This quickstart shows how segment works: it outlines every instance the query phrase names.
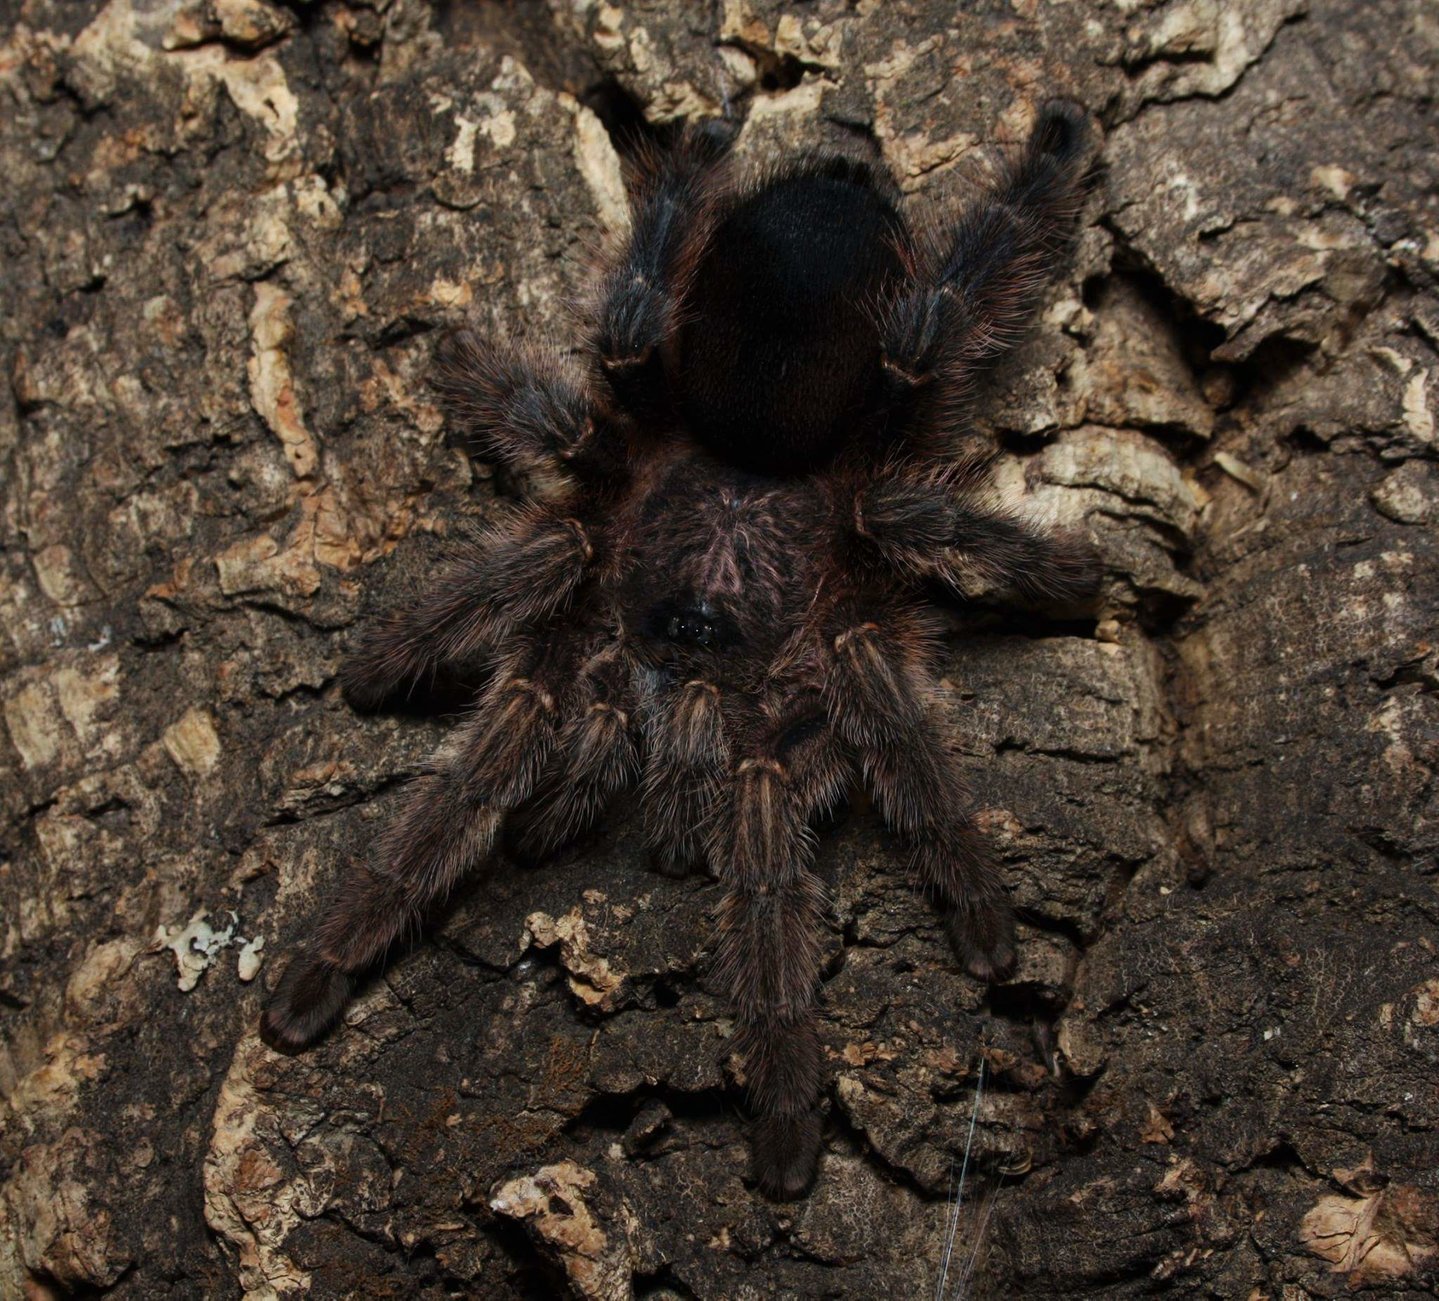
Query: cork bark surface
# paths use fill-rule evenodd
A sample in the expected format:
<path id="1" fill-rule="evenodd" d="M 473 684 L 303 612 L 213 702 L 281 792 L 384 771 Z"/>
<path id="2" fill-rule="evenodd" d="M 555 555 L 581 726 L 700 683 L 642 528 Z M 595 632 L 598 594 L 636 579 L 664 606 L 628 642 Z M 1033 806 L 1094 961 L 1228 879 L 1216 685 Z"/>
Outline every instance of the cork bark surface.
<path id="1" fill-rule="evenodd" d="M 1439 377 L 1439 20 L 1427 0 L 987 0 L 461 3 L 228 0 L 9 0 L 0 9 L 0 1088 L 0 1296 L 708 1298 L 1189 1294 L 1244 1298 L 1431 1295 L 1439 1275 L 1439 718 Z M 370 983 L 330 1040 L 291 1060 L 258 1043 L 256 1015 L 279 961 L 447 725 L 443 708 L 361 718 L 339 698 L 335 671 L 372 592 L 419 568 L 433 538 L 488 512 L 507 486 L 449 444 L 424 374 L 438 332 L 468 319 L 492 334 L 572 348 L 598 251 L 625 223 L 615 139 L 628 124 L 727 114 L 750 161 L 821 145 L 882 155 L 921 214 L 960 202 L 1051 94 L 1085 103 L 1105 135 L 1081 242 L 1026 345 L 991 381 L 984 416 L 1013 498 L 1089 529 L 1106 562 L 1104 595 L 1080 622 L 1004 613 L 955 625 L 944 698 L 1023 917 L 1020 970 L 995 990 L 963 976 L 872 813 L 856 803 L 823 841 L 834 922 L 821 1007 L 830 1078 L 821 1180 L 806 1201 L 771 1205 L 749 1186 L 726 1008 L 707 978 L 714 886 L 655 875 L 622 810 L 602 838 L 547 865 L 486 870 L 437 932 Z"/>

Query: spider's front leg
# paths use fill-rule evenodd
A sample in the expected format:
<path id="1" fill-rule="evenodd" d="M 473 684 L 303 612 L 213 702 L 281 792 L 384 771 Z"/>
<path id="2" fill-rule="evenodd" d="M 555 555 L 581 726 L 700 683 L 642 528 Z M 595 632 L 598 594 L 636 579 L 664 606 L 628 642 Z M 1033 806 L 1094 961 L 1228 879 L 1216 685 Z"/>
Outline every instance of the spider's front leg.
<path id="1" fill-rule="evenodd" d="M 555 700 L 565 675 L 503 675 L 488 689 L 477 708 L 404 791 L 400 810 L 374 843 L 371 853 L 343 882 L 322 917 L 309 946 L 293 958 L 281 978 L 261 1021 L 261 1036 L 273 1049 L 300 1052 L 334 1024 L 352 993 L 356 980 L 450 893 L 466 871 L 490 853 L 503 816 L 529 796 L 555 740 Z"/>
<path id="2" fill-rule="evenodd" d="M 872 795 L 885 821 L 912 846 L 920 883 L 934 894 L 956 953 L 971 974 L 982 980 L 1002 979 L 1013 968 L 1015 957 L 1013 915 L 997 865 L 969 815 L 969 795 L 959 766 L 948 748 L 930 703 L 935 687 L 923 665 L 922 633 L 899 614 L 884 621 L 854 623 L 835 636 L 833 668 L 826 700 L 837 728 L 858 754 Z"/>
<path id="3" fill-rule="evenodd" d="M 513 625 L 540 620 L 565 608 L 575 594 L 593 554 L 588 532 L 580 522 L 543 507 L 529 508 L 499 528 L 453 540 L 437 576 L 427 587 L 365 628 L 356 651 L 341 668 L 341 682 L 347 699 L 359 708 L 372 709 L 428 680 L 448 666 L 460 664 L 490 649 Z"/>
<path id="4" fill-rule="evenodd" d="M 538 861 L 593 826 L 616 797 L 634 783 L 641 767 L 627 703 L 628 663 L 615 647 L 608 647 L 592 658 L 581 674 L 572 715 L 559 732 L 555 750 L 531 798 L 517 816 L 514 826 L 516 845 L 523 854 Z"/>
<path id="5" fill-rule="evenodd" d="M 822 725 L 793 744 L 784 737 L 740 762 L 729 781 L 712 838 L 712 851 L 727 892 L 722 904 L 717 973 L 732 999 L 740 1026 L 735 1045 L 744 1059 L 749 1100 L 756 1113 L 750 1138 L 755 1179 L 767 1195 L 785 1200 L 801 1195 L 815 1176 L 822 1129 L 816 1104 L 824 1070 L 814 1010 L 825 921 L 825 889 L 812 869 L 813 843 L 809 819 L 839 796 L 849 772 L 835 735 Z"/>
<path id="6" fill-rule="evenodd" d="M 655 700 L 648 720 L 642 822 L 658 869 L 668 876 L 682 876 L 705 865 L 709 829 L 715 803 L 729 760 L 729 749 L 723 725 L 720 688 L 709 682 L 695 678 L 669 690 Z"/>

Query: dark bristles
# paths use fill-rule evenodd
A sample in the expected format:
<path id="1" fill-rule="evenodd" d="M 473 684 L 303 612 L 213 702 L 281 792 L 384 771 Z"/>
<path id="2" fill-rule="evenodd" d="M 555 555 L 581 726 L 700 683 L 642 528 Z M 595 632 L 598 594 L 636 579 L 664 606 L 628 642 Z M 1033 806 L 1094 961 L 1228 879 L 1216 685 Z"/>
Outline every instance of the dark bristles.
<path id="1" fill-rule="evenodd" d="M 359 975 L 376 967 L 505 842 L 538 859 L 596 828 L 616 801 L 638 787 L 637 821 L 661 871 L 709 871 L 721 881 L 714 981 L 728 993 L 753 1120 L 752 1177 L 762 1195 L 783 1201 L 805 1195 L 818 1173 L 827 1064 L 817 1005 L 830 907 L 815 857 L 816 831 L 857 784 L 905 847 L 921 888 L 939 907 L 957 959 L 978 980 L 1002 981 L 1016 964 L 1015 926 L 999 865 L 979 830 L 937 681 L 934 595 L 1057 603 L 1070 618 L 1097 582 L 1098 565 L 1080 532 L 1045 529 L 988 492 L 984 458 L 961 452 L 983 366 L 1019 340 L 1073 237 L 1090 140 L 1081 109 L 1056 100 L 1040 110 L 1031 140 L 931 242 L 910 231 L 893 178 L 843 157 L 804 158 L 746 181 L 730 179 L 726 127 L 649 129 L 635 102 L 609 82 L 600 103 L 616 136 L 630 134 L 631 234 L 606 276 L 583 371 L 460 330 L 436 352 L 434 381 L 455 434 L 531 493 L 523 507 L 493 511 L 486 531 L 459 532 L 365 634 L 340 675 L 347 699 L 369 709 L 447 680 L 485 683 L 450 736 L 398 795 L 388 824 L 341 874 L 334 896 L 278 983 L 260 1026 L 264 1041 L 282 1053 L 304 1050 L 337 1023 Z"/>
<path id="2" fill-rule="evenodd" d="M 1054 99 L 1045 103 L 1039 111 L 1031 136 L 1031 148 L 1065 165 L 1082 158 L 1089 151 L 1091 134 L 1088 116 L 1080 106 L 1070 101 Z"/>

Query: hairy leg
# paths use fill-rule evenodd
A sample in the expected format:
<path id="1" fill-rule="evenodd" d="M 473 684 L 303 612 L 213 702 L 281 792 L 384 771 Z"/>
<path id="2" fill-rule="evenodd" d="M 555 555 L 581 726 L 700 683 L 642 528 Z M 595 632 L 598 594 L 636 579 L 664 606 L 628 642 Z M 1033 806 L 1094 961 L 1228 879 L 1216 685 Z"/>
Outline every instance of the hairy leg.
<path id="1" fill-rule="evenodd" d="M 954 485 L 942 479 L 899 478 L 880 481 L 862 491 L 855 505 L 855 530 L 875 546 L 891 566 L 900 572 L 936 578 L 961 599 L 995 588 L 1011 591 L 1025 598 L 1065 602 L 1083 599 L 1093 593 L 1099 579 L 1099 566 L 1089 541 L 1071 532 L 1049 530 L 986 502 L 984 493 L 967 484 Z"/>
<path id="2" fill-rule="evenodd" d="M 504 814 L 528 796 L 554 741 L 554 699 L 547 683 L 506 674 L 488 690 L 476 710 L 430 761 L 429 769 L 406 787 L 399 812 L 375 841 L 370 856 L 345 878 L 321 918 L 311 943 L 293 958 L 281 978 L 261 1021 L 261 1036 L 279 1051 L 296 1052 L 306 1047 L 334 1024 L 352 993 L 355 981 L 448 895 L 465 873 L 490 852 Z"/>
<path id="3" fill-rule="evenodd" d="M 935 896 L 957 955 L 973 975 L 987 981 L 1005 976 L 1015 960 L 1012 913 L 997 865 L 968 814 L 969 796 L 958 763 L 950 752 L 928 699 L 934 688 L 924 667 L 919 634 L 898 618 L 883 626 L 872 622 L 850 625 L 835 638 L 833 667 L 826 699 L 837 728 L 857 753 L 875 803 L 888 824 L 913 846 L 915 867 L 921 884 Z"/>
<path id="4" fill-rule="evenodd" d="M 536 507 L 494 530 L 453 540 L 437 577 L 424 589 L 365 628 L 358 648 L 342 667 L 341 680 L 346 697 L 358 707 L 371 709 L 425 681 L 445 666 L 466 660 L 491 648 L 512 626 L 541 619 L 566 608 L 578 587 L 593 553 L 587 532 L 579 521 Z"/>
<path id="5" fill-rule="evenodd" d="M 634 783 L 640 772 L 640 759 L 626 703 L 626 666 L 618 654 L 608 650 L 582 672 L 574 714 L 560 730 L 552 756 L 533 795 L 516 817 L 516 843 L 521 854 L 538 860 L 592 827 L 615 797 Z"/>
<path id="6" fill-rule="evenodd" d="M 666 400 L 660 350 L 672 337 L 677 326 L 678 306 L 710 233 L 709 209 L 714 179 L 730 142 L 713 128 L 699 127 L 686 129 L 670 147 L 645 150 L 630 175 L 631 234 L 625 250 L 606 280 L 594 344 L 602 372 L 620 404 L 634 415 L 650 412 Z"/>
<path id="7" fill-rule="evenodd" d="M 660 870 L 669 875 L 683 875 L 705 864 L 708 829 L 716 797 L 729 761 L 729 748 L 721 713 L 721 693 L 714 684 L 694 679 L 665 692 L 655 702 L 647 722 L 642 814 L 645 833 Z"/>
<path id="8" fill-rule="evenodd" d="M 1070 241 L 1081 198 L 1089 151 L 1089 128 L 1083 111 L 1073 104 L 1053 100 L 1042 108 L 1026 146 L 1003 170 L 992 189 L 968 207 L 931 250 L 912 249 L 910 281 L 890 305 L 882 323 L 882 361 L 895 405 L 901 408 L 938 377 L 950 398 L 967 390 L 977 364 L 1012 347 L 1039 304 L 1041 292 Z"/>
<path id="9" fill-rule="evenodd" d="M 709 859 L 728 889 L 721 906 L 717 978 L 730 995 L 741 1026 L 735 1045 L 744 1059 L 750 1100 L 757 1114 L 751 1140 L 755 1177 L 767 1194 L 783 1198 L 799 1196 L 814 1177 L 821 1129 L 815 1106 L 821 1075 L 820 1046 L 812 1015 L 824 914 L 823 888 L 810 867 L 812 847 L 807 820 L 841 790 L 845 770 L 831 736 L 803 725 L 779 730 L 730 772 L 730 743 L 721 693 L 714 684 L 694 679 L 672 689 L 655 701 L 647 727 L 643 819 L 662 870 L 678 875 Z"/>
<path id="10" fill-rule="evenodd" d="M 562 368 L 557 359 L 534 353 L 520 355 L 494 347 L 471 330 L 459 330 L 442 342 L 436 351 L 432 381 L 444 403 L 453 431 L 461 435 L 472 452 L 522 470 L 540 468 L 567 477 L 570 470 L 583 477 L 617 477 L 623 470 L 623 441 L 604 419 L 584 385 Z"/>
<path id="11" fill-rule="evenodd" d="M 726 785 L 712 837 L 712 851 L 727 891 L 721 906 L 717 974 L 731 998 L 740 1026 L 735 1045 L 744 1060 L 749 1099 L 755 1115 L 751 1138 L 753 1174 L 766 1195 L 786 1199 L 801 1195 L 814 1178 L 821 1139 L 817 1099 L 824 1072 L 814 1010 L 825 923 L 825 891 L 812 869 L 813 843 L 808 821 L 840 794 L 849 773 L 843 753 L 821 717 L 819 728 L 804 722 L 781 731 L 740 763 Z"/>

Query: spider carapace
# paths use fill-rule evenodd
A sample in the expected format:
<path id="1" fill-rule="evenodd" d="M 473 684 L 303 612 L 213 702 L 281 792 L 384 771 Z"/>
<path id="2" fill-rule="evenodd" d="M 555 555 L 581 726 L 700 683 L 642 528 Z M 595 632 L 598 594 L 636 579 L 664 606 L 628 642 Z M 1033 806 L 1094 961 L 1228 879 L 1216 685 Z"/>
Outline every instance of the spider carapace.
<path id="1" fill-rule="evenodd" d="M 660 868 L 711 871 L 721 886 L 716 973 L 732 1001 L 751 1107 L 754 1178 L 769 1196 L 796 1197 L 812 1182 L 822 1139 L 818 1103 L 825 1079 L 815 1006 L 827 901 L 813 866 L 813 823 L 857 781 L 910 852 L 919 881 L 940 906 L 959 959 L 980 979 L 1002 978 L 1016 958 L 1011 911 L 936 708 L 934 598 L 966 599 L 979 586 L 1062 603 L 1084 598 L 1097 576 L 1088 544 L 1028 522 L 993 498 L 982 460 L 958 454 L 979 369 L 1016 341 L 1072 236 L 1090 150 L 1085 115 L 1069 103 L 1050 102 L 992 187 L 942 229 L 921 239 L 906 223 L 893 181 L 875 165 L 814 156 L 747 178 L 737 175 L 716 132 L 692 128 L 640 159 L 630 179 L 632 230 L 602 284 L 587 373 L 571 373 L 556 360 L 496 348 L 463 330 L 441 348 L 436 379 L 453 427 L 481 454 L 520 470 L 534 491 L 491 531 L 458 539 L 430 586 L 370 627 L 342 673 L 349 699 L 373 708 L 453 665 L 488 659 L 492 672 L 462 722 L 404 791 L 392 821 L 341 880 L 311 939 L 283 973 L 261 1023 L 266 1042 L 288 1052 L 306 1047 L 336 1022 L 358 979 L 494 851 L 501 828 L 529 855 L 542 855 L 585 830 L 631 788 Z"/>

